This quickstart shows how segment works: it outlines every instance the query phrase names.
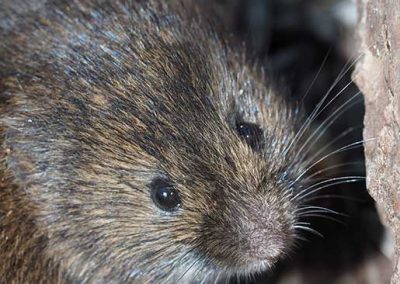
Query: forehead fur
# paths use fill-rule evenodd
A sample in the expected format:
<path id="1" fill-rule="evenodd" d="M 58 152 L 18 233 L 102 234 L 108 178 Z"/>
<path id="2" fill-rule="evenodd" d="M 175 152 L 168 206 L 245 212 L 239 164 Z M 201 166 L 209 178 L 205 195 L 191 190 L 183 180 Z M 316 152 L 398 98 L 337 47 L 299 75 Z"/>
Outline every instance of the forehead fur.
<path id="1" fill-rule="evenodd" d="M 57 9 L 43 9 L 37 17 L 25 21 L 7 33 L 18 33 L 24 28 L 23 33 L 7 45 L 8 51 L 1 62 L 9 65 L 7 69 L 11 75 L 3 78 L 10 92 L 20 92 L 14 99 L 25 99 L 22 114 L 25 121 L 27 116 L 33 123 L 24 122 L 23 126 L 36 135 L 51 134 L 64 140 L 65 135 L 76 135 L 78 144 L 85 138 L 92 140 L 99 139 L 102 145 L 116 142 L 120 145 L 133 144 L 146 155 L 162 159 L 163 147 L 169 147 L 168 142 L 199 148 L 193 150 L 214 151 L 205 147 L 204 142 L 227 136 L 226 146 L 232 138 L 228 130 L 236 116 L 244 116 L 245 120 L 260 124 L 268 134 L 283 135 L 286 128 L 279 120 L 287 120 L 290 114 L 281 100 L 255 80 L 254 71 L 244 65 L 244 60 L 234 52 L 229 50 L 211 33 L 199 26 L 199 20 L 192 11 L 192 18 L 181 15 L 166 5 L 151 1 L 147 5 L 120 1 L 100 5 L 97 1 L 76 2 L 69 4 L 60 1 Z M 270 107 L 271 103 L 280 105 L 279 112 Z M 29 31 L 30 20 L 35 23 L 35 28 Z M 22 94 L 18 89 L 21 82 L 25 89 Z M 21 126 L 17 113 L 13 121 Z M 8 62 L 10 58 L 18 64 Z M 275 150 L 281 145 L 274 145 Z M 17 52 L 23 48 L 25 52 Z"/>

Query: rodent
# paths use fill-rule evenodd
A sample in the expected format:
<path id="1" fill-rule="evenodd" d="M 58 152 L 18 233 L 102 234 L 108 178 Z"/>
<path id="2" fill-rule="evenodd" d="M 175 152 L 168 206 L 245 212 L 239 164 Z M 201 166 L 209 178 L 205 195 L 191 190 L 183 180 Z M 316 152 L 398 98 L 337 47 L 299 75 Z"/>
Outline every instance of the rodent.
<path id="1" fill-rule="evenodd" d="M 50 0 L 29 2 L 30 9 L 24 10 L 25 6 L 6 1 L 0 4 L 2 16 L 0 22 L 0 127 L 1 131 L 0 202 L 0 274 L 4 283 L 205 283 L 236 275 L 247 276 L 268 269 L 292 248 L 297 236 L 299 202 L 294 197 L 300 189 L 301 180 L 294 184 L 302 162 L 297 160 L 295 139 L 298 116 L 291 105 L 270 85 L 260 67 L 247 61 L 241 50 L 229 47 L 223 35 L 216 31 L 192 1 L 141 1 Z"/>

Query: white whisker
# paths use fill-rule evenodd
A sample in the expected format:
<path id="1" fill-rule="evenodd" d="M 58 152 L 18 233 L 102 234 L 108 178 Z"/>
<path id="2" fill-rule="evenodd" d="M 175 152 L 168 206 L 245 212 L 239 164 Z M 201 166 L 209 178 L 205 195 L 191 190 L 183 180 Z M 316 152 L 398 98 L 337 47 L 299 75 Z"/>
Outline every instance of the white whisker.
<path id="1" fill-rule="evenodd" d="M 369 138 L 371 139 L 367 139 L 355 142 L 342 147 L 325 155 L 316 161 L 314 162 L 299 174 L 295 180 L 291 182 L 289 186 L 292 186 L 297 182 L 310 170 L 319 163 L 324 160 L 336 154 L 353 149 L 362 146 L 363 143 L 370 142 L 376 140 L 376 138 Z"/>
<path id="2" fill-rule="evenodd" d="M 357 96 L 361 94 L 362 93 L 358 92 L 354 95 L 343 104 L 321 123 L 306 140 L 301 147 L 297 151 L 296 158 L 293 160 L 297 160 L 300 155 L 309 142 L 314 138 L 313 142 L 309 145 L 304 154 L 302 155 L 303 157 L 308 154 L 312 147 L 322 136 L 326 131 L 342 114 L 353 106 L 357 103 L 357 100 L 352 102 Z M 318 136 L 315 139 L 314 136 L 319 132 Z M 321 131 L 320 132 L 321 127 L 325 128 Z"/>
<path id="3" fill-rule="evenodd" d="M 309 227 L 298 225 L 296 225 L 292 226 L 296 229 L 305 231 L 310 232 L 322 238 L 324 238 L 324 236 L 320 233 L 314 229 L 313 229 Z"/>
<path id="4" fill-rule="evenodd" d="M 331 182 L 327 184 L 316 188 L 310 191 L 308 190 L 311 188 L 304 189 L 306 190 L 301 191 L 301 194 L 297 194 L 297 200 L 304 200 L 304 198 L 317 192 L 322 190 L 323 189 L 336 185 L 348 183 L 360 182 L 358 181 L 366 179 L 364 178 L 355 178 L 353 179 L 348 179 L 340 180 L 335 182 Z M 306 192 L 307 192 L 306 194 L 302 195 L 302 194 Z"/>

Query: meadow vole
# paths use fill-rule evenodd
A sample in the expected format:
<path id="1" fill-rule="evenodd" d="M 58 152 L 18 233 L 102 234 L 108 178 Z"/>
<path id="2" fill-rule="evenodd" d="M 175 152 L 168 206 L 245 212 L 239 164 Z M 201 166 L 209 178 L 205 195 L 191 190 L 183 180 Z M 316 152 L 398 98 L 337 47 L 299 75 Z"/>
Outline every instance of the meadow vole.
<path id="1" fill-rule="evenodd" d="M 306 185 L 303 178 L 305 165 L 296 129 L 299 115 L 272 86 L 264 85 L 268 78 L 256 64 L 247 63 L 243 53 L 227 45 L 224 36 L 214 31 L 212 22 L 191 1 L 117 1 L 105 0 L 39 1 L 3 1 L 0 5 L 0 125 L 1 129 L 0 204 L 0 274 L 4 283 L 203 283 L 238 275 L 247 276 L 268 269 L 291 249 L 297 237 L 302 209 L 299 195 Z"/>

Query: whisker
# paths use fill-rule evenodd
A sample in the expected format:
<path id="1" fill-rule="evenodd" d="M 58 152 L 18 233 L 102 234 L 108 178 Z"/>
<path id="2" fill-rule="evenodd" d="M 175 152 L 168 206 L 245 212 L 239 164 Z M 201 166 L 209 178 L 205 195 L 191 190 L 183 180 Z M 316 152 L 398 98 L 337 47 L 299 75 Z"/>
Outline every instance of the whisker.
<path id="1" fill-rule="evenodd" d="M 310 85 L 306 91 L 304 95 L 301 100 L 301 104 L 303 104 L 305 99 L 311 90 L 315 83 L 322 71 L 322 70 L 326 63 L 329 56 L 332 51 L 332 47 L 330 47 L 327 52 L 327 53 L 324 58 L 319 68 Z"/>
<path id="2" fill-rule="evenodd" d="M 311 225 L 311 223 L 309 222 L 296 222 L 297 225 Z"/>
<path id="3" fill-rule="evenodd" d="M 302 212 L 303 210 L 307 212 L 306 210 L 311 210 L 309 209 L 316 211 L 316 210 L 323 211 L 327 213 L 336 214 L 334 215 L 338 215 L 342 214 L 332 210 L 324 207 L 309 205 L 311 206 L 305 206 L 297 209 L 293 212 Z"/>
<path id="4" fill-rule="evenodd" d="M 298 225 L 296 225 L 292 226 L 296 229 L 306 231 L 318 236 L 322 238 L 324 238 L 324 236 L 316 230 L 309 227 Z"/>
<path id="5" fill-rule="evenodd" d="M 319 111 L 333 89 L 334 87 L 338 82 L 334 82 L 330 89 L 328 91 L 316 106 L 312 112 L 305 121 L 296 134 L 293 138 L 292 142 L 290 143 L 286 149 L 285 148 L 284 154 L 287 154 L 293 147 L 295 145 L 299 142 L 300 139 L 304 134 L 306 130 L 312 123 L 320 113 Z M 332 101 L 332 99 L 329 103 L 329 105 Z M 335 98 L 337 97 L 336 95 Z M 326 108 L 325 106 L 324 109 Z"/>
<path id="6" fill-rule="evenodd" d="M 330 183 L 317 188 L 308 192 L 299 198 L 299 196 L 297 200 L 304 200 L 304 198 L 313 194 L 317 192 L 322 190 L 323 189 L 336 185 L 348 183 L 353 183 L 358 182 L 363 179 L 354 178 L 356 179 L 350 179 L 342 180 L 335 182 Z M 307 191 L 302 191 L 302 193 L 306 192 Z"/>
<path id="7" fill-rule="evenodd" d="M 332 221 L 339 223 L 343 225 L 346 224 L 346 223 L 338 219 L 331 216 L 324 215 L 318 214 L 308 214 L 310 215 L 305 215 L 301 216 L 304 218 L 305 217 L 309 218 L 312 217 L 324 219 Z"/>
<path id="8" fill-rule="evenodd" d="M 330 99 L 328 103 L 325 104 L 323 108 L 318 111 L 315 116 L 316 117 L 317 117 L 329 106 L 346 90 L 353 82 L 351 81 L 345 85 L 334 97 Z"/>
<path id="9" fill-rule="evenodd" d="M 322 210 L 309 210 L 311 211 L 307 211 L 300 214 L 297 216 L 302 217 L 309 216 L 311 214 L 321 213 L 325 213 L 328 214 L 329 212 Z"/>
<path id="10" fill-rule="evenodd" d="M 358 162 L 349 162 L 341 163 L 328 167 L 324 167 L 326 168 L 317 171 L 310 175 L 309 174 L 305 180 L 306 182 L 311 181 L 315 181 L 315 179 L 313 179 L 313 177 L 318 176 L 322 174 L 330 171 L 335 169 L 342 168 L 350 166 L 365 164 L 364 163 L 360 161 Z M 318 180 L 320 180 L 319 178 Z"/>
<path id="11" fill-rule="evenodd" d="M 330 126 L 345 112 L 357 103 L 358 101 L 356 100 L 352 102 L 351 101 L 355 99 L 355 98 L 362 93 L 358 92 L 349 99 L 341 106 L 337 109 L 327 118 L 319 125 L 307 139 L 303 144 L 298 151 L 294 160 L 297 160 L 300 155 L 304 149 L 310 141 L 310 140 L 314 138 L 314 141 L 307 147 L 305 153 L 301 156 L 303 157 L 307 155 L 312 148 L 312 147 L 323 135 Z M 314 137 L 319 131 L 320 131 L 320 132 L 317 137 L 315 139 Z M 322 128 L 320 127 L 324 127 L 322 131 L 319 130 Z M 303 159 L 302 157 L 300 160 Z"/>
<path id="12" fill-rule="evenodd" d="M 294 237 L 295 239 L 300 241 L 303 242 L 309 242 L 311 241 L 303 236 L 296 234 Z"/>
<path id="13" fill-rule="evenodd" d="M 365 177 L 359 176 L 344 176 L 342 177 L 337 177 L 326 179 L 324 179 L 324 180 L 306 187 L 306 188 L 303 189 L 294 196 L 293 195 L 292 200 L 294 200 L 300 196 L 304 193 L 312 189 L 321 185 L 329 184 L 333 182 L 342 181 L 347 181 L 353 179 L 357 179 L 357 180 L 361 179 L 365 179 Z"/>
<path id="14" fill-rule="evenodd" d="M 316 183 L 312 184 L 308 186 L 304 189 L 302 190 L 308 190 L 320 185 L 327 183 L 336 181 L 340 180 L 357 179 L 365 179 L 365 176 L 341 176 L 337 177 L 334 177 L 326 179 L 322 179 L 322 180 Z"/>
<path id="15" fill-rule="evenodd" d="M 322 161 L 336 154 L 353 149 L 359 147 L 363 145 L 363 143 L 370 142 L 375 140 L 378 138 L 369 138 L 371 139 L 366 139 L 355 142 L 352 143 L 342 147 L 325 155 L 316 161 L 314 162 L 304 170 L 298 176 L 295 180 L 291 182 L 289 186 L 292 186 L 311 169 L 316 165 Z"/>
<path id="16" fill-rule="evenodd" d="M 307 118 L 295 135 L 290 143 L 283 152 L 284 157 L 292 148 L 293 150 L 294 145 L 298 143 L 298 142 L 305 132 L 306 128 L 307 129 L 320 113 L 319 111 L 331 92 L 344 76 L 361 58 L 364 54 L 365 53 L 361 53 L 347 68 L 346 66 L 350 61 L 350 60 L 345 64 L 338 76 L 334 81 L 326 93 L 322 98 L 318 104 L 316 106 L 312 112 Z M 347 87 L 351 82 L 344 87 L 347 88 Z M 329 104 L 334 100 L 332 100 L 327 104 Z M 336 95 L 334 99 L 338 96 Z M 324 109 L 326 108 L 325 106 Z"/>
<path id="17" fill-rule="evenodd" d="M 313 198 L 304 199 L 304 202 L 311 202 L 320 199 L 340 199 L 348 201 L 357 202 L 364 202 L 364 200 L 357 198 L 350 197 L 348 196 L 339 195 L 323 194 L 325 195 L 320 195 L 312 197 Z"/>

